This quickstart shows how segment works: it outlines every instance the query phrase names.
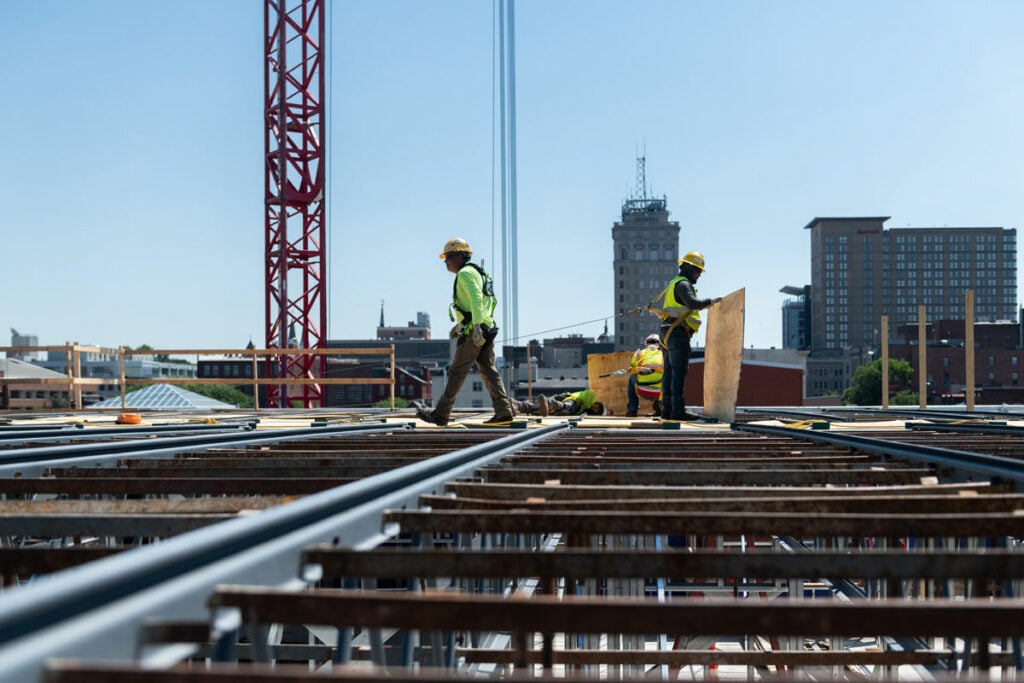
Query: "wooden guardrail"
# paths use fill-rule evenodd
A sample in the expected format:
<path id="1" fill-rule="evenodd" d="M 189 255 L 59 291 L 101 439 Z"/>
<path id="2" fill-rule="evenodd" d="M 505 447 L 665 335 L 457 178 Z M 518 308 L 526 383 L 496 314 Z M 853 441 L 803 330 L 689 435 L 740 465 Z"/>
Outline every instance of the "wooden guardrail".
<path id="1" fill-rule="evenodd" d="M 127 349 L 122 346 L 115 349 L 68 342 L 60 346 L 14 346 L 0 347 L 0 351 L 7 354 L 44 352 L 51 353 L 64 353 L 66 358 L 66 372 L 63 378 L 0 378 L 0 384 L 62 385 L 67 387 L 69 402 L 73 408 L 82 409 L 82 387 L 116 383 L 120 388 L 123 409 L 126 404 L 126 387 L 128 383 L 145 385 L 158 384 L 217 384 L 231 386 L 252 385 L 255 409 L 260 410 L 258 386 L 263 385 L 390 385 L 390 409 L 395 410 L 395 356 L 393 343 L 386 348 L 260 349 Z M 261 358 L 272 362 L 278 358 L 298 355 L 328 356 L 363 355 L 389 355 L 389 376 L 385 378 L 289 377 L 259 377 L 259 363 Z M 125 359 L 137 356 L 159 356 L 181 355 L 209 356 L 235 356 L 241 358 L 250 357 L 252 365 L 252 377 L 240 382 L 237 378 L 161 377 L 155 378 L 127 377 L 125 373 Z M 82 377 L 82 354 L 89 353 L 117 355 L 119 370 L 118 377 Z"/>

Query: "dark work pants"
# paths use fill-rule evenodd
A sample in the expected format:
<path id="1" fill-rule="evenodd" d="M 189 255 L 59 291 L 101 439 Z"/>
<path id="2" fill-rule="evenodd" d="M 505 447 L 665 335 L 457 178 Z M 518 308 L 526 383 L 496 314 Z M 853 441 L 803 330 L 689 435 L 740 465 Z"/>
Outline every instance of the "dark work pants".
<path id="1" fill-rule="evenodd" d="M 685 411 L 684 388 L 691 351 L 690 338 L 685 327 L 685 323 L 679 323 L 670 333 L 667 340 L 667 346 L 663 355 L 664 361 L 664 370 L 662 380 L 662 417 L 666 419 L 682 417 Z M 669 326 L 662 326 L 661 331 L 663 343 L 666 343 L 664 336 L 669 330 Z"/>

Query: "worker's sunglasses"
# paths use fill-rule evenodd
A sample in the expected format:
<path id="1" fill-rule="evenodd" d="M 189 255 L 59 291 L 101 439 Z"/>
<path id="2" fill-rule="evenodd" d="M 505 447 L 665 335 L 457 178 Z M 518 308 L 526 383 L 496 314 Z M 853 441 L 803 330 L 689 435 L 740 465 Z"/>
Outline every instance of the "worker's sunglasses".
<path id="1" fill-rule="evenodd" d="M 451 253 L 445 256 L 445 261 L 448 261 L 453 259 L 457 257 L 459 255 L 456 253 Z"/>

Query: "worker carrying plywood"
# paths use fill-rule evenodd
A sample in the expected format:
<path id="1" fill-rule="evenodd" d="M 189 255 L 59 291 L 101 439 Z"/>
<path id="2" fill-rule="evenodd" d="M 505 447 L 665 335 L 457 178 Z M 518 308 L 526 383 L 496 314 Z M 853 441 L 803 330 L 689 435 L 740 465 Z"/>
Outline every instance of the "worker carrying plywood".
<path id="1" fill-rule="evenodd" d="M 660 309 L 654 306 L 657 296 L 646 308 L 661 319 L 660 332 L 661 344 L 664 350 L 664 369 L 662 379 L 662 419 L 676 421 L 699 419 L 698 415 L 686 411 L 684 396 L 685 381 L 691 352 L 691 339 L 701 326 L 700 311 L 719 302 L 721 298 L 698 299 L 694 285 L 705 270 L 705 260 L 701 252 L 691 251 L 678 260 L 679 271 L 662 292 L 663 300 Z"/>

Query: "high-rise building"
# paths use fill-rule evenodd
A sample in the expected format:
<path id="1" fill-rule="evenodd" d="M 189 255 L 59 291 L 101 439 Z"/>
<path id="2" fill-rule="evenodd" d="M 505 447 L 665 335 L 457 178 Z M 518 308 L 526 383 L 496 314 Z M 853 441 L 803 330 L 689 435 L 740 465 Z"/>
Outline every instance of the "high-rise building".
<path id="1" fill-rule="evenodd" d="M 616 351 L 632 350 L 640 346 L 647 335 L 658 330 L 659 320 L 644 309 L 665 287 L 678 271 L 679 222 L 669 221 L 666 197 L 655 198 L 647 195 L 644 173 L 644 156 L 637 159 L 638 196 L 624 201 L 621 212 L 621 221 L 616 221 L 612 227 L 615 313 L 614 347 Z"/>
<path id="2" fill-rule="evenodd" d="M 810 285 L 802 286 L 785 286 L 779 291 L 794 297 L 784 300 L 782 312 L 783 349 L 806 350 L 810 348 L 809 330 L 810 316 Z"/>
<path id="3" fill-rule="evenodd" d="M 1016 230 L 993 227 L 944 227 L 882 228 L 888 217 L 818 218 L 804 226 L 811 231 L 811 347 L 814 352 L 840 351 L 858 347 L 868 349 L 878 346 L 881 315 L 887 315 L 891 332 L 899 325 L 918 321 L 918 305 L 925 305 L 927 320 L 965 319 L 965 290 L 974 290 L 976 321 L 1014 321 L 1017 315 L 1017 257 Z"/>

